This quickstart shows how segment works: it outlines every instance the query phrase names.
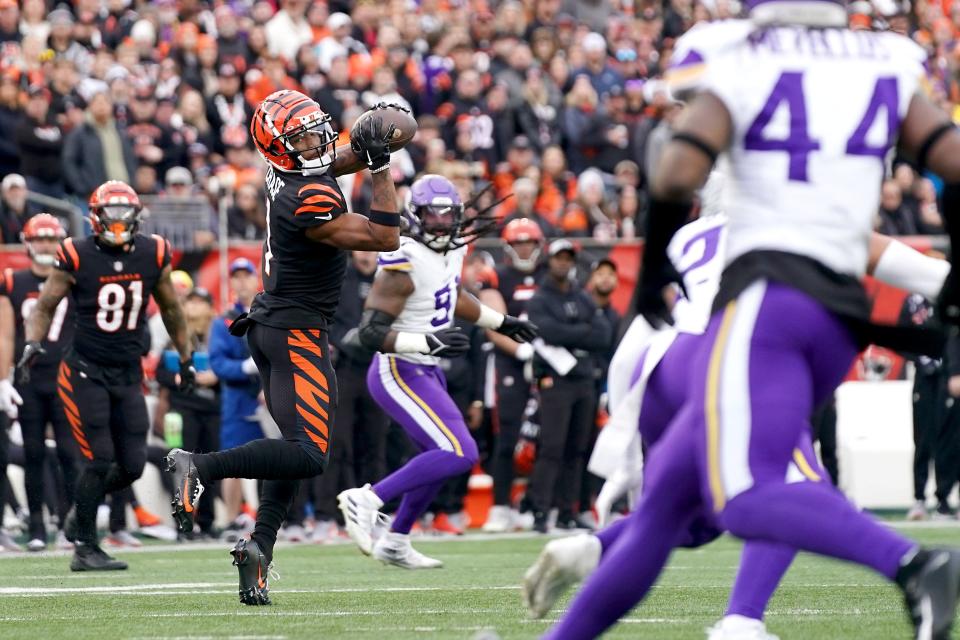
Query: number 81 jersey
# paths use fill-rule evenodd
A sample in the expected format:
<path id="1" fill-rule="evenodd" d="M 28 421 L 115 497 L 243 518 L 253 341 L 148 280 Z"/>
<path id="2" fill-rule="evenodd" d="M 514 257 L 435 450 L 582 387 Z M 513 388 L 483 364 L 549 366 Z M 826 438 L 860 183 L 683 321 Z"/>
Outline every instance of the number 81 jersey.
<path id="1" fill-rule="evenodd" d="M 852 31 L 845 28 L 763 27 L 745 19 L 698 25 L 679 40 L 666 78 L 673 92 L 707 91 L 724 103 L 733 123 L 733 140 L 719 167 L 727 174 L 720 205 L 729 218 L 726 263 L 754 250 L 784 251 L 813 258 L 838 273 L 860 276 L 865 272 L 869 234 L 878 205 L 887 154 L 896 141 L 910 102 L 924 79 L 925 51 L 908 39 L 891 32 Z"/>
<path id="2" fill-rule="evenodd" d="M 147 347 L 144 321 L 149 298 L 163 270 L 171 263 L 171 252 L 169 243 L 158 235 L 147 236 L 138 234 L 129 246 L 129 251 L 118 248 L 100 246 L 92 236 L 81 240 L 67 239 L 62 242 L 57 254 L 56 267 L 72 276 L 74 280 L 71 291 L 76 311 L 76 327 L 73 348 L 81 357 L 96 364 L 113 367 L 134 366 L 139 368 L 139 362 Z"/>
<path id="3" fill-rule="evenodd" d="M 442 254 L 434 251 L 409 236 L 401 236 L 400 247 L 396 251 L 379 253 L 378 270 L 406 272 L 411 278 L 415 288 L 407 299 L 403 310 L 392 325 L 391 329 L 419 333 L 431 333 L 453 326 L 461 272 L 467 247 L 461 247 Z M 417 354 L 403 354 L 396 357 L 424 364 L 437 364 L 440 359 L 434 356 Z"/>

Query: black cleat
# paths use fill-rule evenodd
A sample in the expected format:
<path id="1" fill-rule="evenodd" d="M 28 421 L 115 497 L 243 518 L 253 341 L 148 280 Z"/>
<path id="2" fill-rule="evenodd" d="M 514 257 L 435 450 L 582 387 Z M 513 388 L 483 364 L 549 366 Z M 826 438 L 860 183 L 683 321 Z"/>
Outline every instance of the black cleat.
<path id="1" fill-rule="evenodd" d="M 239 572 L 239 597 L 242 604 L 254 606 L 271 604 L 268 594 L 269 590 L 268 582 L 270 567 L 265 556 L 255 541 L 241 538 L 230 552 L 233 557 L 233 565 L 237 567 Z"/>
<path id="2" fill-rule="evenodd" d="M 166 466 L 166 471 L 173 474 L 174 494 L 172 502 L 172 515 L 177 523 L 180 530 L 189 534 L 194 529 L 194 518 L 196 513 L 198 501 L 204 490 L 196 467 L 193 463 L 193 454 L 180 449 L 172 449 L 165 458 Z"/>
<path id="3" fill-rule="evenodd" d="M 920 550 L 910 562 L 899 570 L 896 580 L 903 590 L 907 608 L 916 632 L 915 640 L 949 640 L 950 632 L 955 616 L 958 598 L 960 598 L 960 550 L 944 549 Z"/>
<path id="4" fill-rule="evenodd" d="M 74 554 L 71 564 L 71 570 L 76 572 L 83 571 L 107 571 L 126 570 L 128 567 L 127 563 L 116 559 L 105 553 L 98 545 L 91 543 L 77 543 L 75 547 Z"/>

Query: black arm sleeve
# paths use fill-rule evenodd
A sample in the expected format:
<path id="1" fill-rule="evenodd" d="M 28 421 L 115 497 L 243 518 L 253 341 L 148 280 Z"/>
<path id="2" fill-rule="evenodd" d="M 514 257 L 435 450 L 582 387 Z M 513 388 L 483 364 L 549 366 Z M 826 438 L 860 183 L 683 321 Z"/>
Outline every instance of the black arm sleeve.
<path id="1" fill-rule="evenodd" d="M 382 311 L 374 309 L 366 309 L 363 314 L 359 328 L 359 336 L 361 344 L 365 347 L 374 351 L 378 351 L 382 350 L 384 341 L 396 317 Z"/>

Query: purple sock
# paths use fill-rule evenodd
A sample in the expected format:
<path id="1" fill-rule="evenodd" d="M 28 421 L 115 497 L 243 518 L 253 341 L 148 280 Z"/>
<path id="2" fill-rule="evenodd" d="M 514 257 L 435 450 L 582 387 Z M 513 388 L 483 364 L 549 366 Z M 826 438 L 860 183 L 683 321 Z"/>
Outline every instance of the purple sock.
<path id="1" fill-rule="evenodd" d="M 794 549 L 785 545 L 761 541 L 750 541 L 745 544 L 741 555 L 740 566 L 731 594 L 726 615 L 739 615 L 762 621 L 764 612 L 780 581 L 788 569 L 796 553 Z"/>
<path id="2" fill-rule="evenodd" d="M 386 503 L 401 495 L 422 487 L 431 486 L 448 478 L 468 472 L 472 467 L 473 462 L 470 458 L 457 455 L 449 451 L 438 449 L 433 449 L 422 453 L 409 460 L 405 465 L 376 484 L 373 488 L 374 492 Z"/>
<path id="3" fill-rule="evenodd" d="M 602 550 L 602 554 L 606 554 L 607 552 L 626 529 L 630 517 L 626 517 L 620 519 L 601 530 L 595 535 L 600 541 Z"/>
<path id="4" fill-rule="evenodd" d="M 391 531 L 403 534 L 409 533 L 413 525 L 425 511 L 443 486 L 444 481 L 435 484 L 423 486 L 405 493 L 391 525 Z"/>
<path id="5" fill-rule="evenodd" d="M 819 483 L 804 482 L 791 484 L 768 483 L 756 486 L 729 501 L 722 515 L 722 523 L 732 534 L 748 540 L 755 539 L 779 542 L 794 548 L 853 562 L 870 567 L 890 579 L 894 578 L 904 556 L 916 547 L 915 543 L 884 526 L 859 511 L 833 488 Z"/>

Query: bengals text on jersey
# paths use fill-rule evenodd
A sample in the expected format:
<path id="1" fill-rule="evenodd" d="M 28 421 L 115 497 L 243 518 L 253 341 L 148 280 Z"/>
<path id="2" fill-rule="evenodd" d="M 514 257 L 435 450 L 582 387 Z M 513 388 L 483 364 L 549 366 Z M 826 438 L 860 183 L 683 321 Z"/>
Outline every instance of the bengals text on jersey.
<path id="1" fill-rule="evenodd" d="M 148 236 L 136 234 L 127 248 L 103 246 L 92 236 L 82 240 L 67 239 L 62 242 L 57 254 L 56 268 L 71 275 L 74 280 L 70 293 L 76 310 L 76 327 L 73 350 L 84 359 L 96 364 L 108 366 L 139 366 L 140 357 L 145 353 L 147 345 L 145 318 L 148 301 L 163 271 L 171 262 L 171 251 L 168 241 L 156 235 Z"/>

